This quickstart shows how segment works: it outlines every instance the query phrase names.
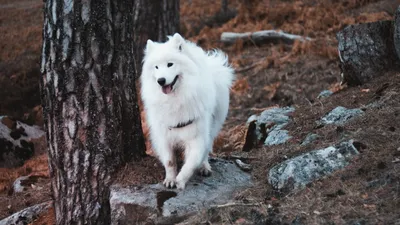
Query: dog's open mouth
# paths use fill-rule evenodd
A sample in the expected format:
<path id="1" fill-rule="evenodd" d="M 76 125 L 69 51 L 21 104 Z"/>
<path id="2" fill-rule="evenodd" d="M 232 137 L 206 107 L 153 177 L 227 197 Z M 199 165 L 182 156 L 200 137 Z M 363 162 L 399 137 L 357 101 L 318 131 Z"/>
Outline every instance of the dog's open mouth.
<path id="1" fill-rule="evenodd" d="M 173 82 L 167 85 L 162 86 L 162 90 L 164 94 L 168 94 L 172 92 L 173 88 L 173 87 L 177 81 L 179 76 L 178 75 L 174 78 Z"/>

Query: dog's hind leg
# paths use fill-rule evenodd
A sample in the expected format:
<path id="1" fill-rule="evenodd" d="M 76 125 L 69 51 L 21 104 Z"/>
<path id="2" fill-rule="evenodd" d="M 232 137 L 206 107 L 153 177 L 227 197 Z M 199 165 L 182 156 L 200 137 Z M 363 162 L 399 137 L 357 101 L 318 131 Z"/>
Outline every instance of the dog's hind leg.
<path id="1" fill-rule="evenodd" d="M 201 167 L 199 170 L 199 174 L 203 176 L 210 176 L 212 171 L 211 169 L 211 165 L 209 163 L 209 151 L 210 152 L 212 152 L 213 148 L 213 141 L 212 141 L 211 141 L 208 148 L 208 152 L 207 152 Z M 212 140 L 212 137 L 211 139 Z"/>
<path id="2" fill-rule="evenodd" d="M 200 167 L 204 161 L 206 156 L 207 156 L 208 152 L 206 149 L 205 141 L 201 138 L 198 137 L 186 143 L 185 156 L 185 162 L 181 169 L 181 170 L 176 178 L 177 185 L 176 183 L 176 185 L 178 189 L 184 189 L 186 184 L 188 181 L 192 176 L 196 170 L 200 168 Z"/>

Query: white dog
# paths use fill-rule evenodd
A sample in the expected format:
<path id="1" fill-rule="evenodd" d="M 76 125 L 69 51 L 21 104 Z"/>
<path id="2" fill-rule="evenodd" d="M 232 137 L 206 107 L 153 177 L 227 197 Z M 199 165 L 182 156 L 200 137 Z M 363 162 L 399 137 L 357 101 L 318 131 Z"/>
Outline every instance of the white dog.
<path id="1" fill-rule="evenodd" d="M 187 182 L 198 168 L 201 174 L 207 176 L 211 173 L 211 167 L 208 161 L 208 155 L 213 147 L 213 141 L 222 127 L 227 115 L 229 106 L 229 91 L 234 78 L 234 71 L 228 64 L 228 58 L 223 52 L 218 50 L 207 52 L 193 43 L 184 39 L 181 35 L 175 33 L 166 43 L 159 43 L 148 40 L 146 46 L 141 79 L 141 94 L 145 109 L 152 144 L 155 151 L 166 170 L 166 175 L 163 185 L 171 188 L 175 186 L 179 189 L 184 189 Z M 176 148 L 184 149 L 185 162 L 178 175 L 175 153 Z"/>

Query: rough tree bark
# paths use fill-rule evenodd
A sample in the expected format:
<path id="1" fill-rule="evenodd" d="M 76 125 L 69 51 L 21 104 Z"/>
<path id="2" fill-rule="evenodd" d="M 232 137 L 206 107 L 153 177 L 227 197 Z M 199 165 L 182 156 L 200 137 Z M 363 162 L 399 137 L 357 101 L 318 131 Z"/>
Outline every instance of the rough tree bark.
<path id="1" fill-rule="evenodd" d="M 394 36 L 393 36 L 395 48 L 398 57 L 400 60 L 400 6 L 398 6 L 398 7 L 395 14 L 394 27 Z"/>
<path id="2" fill-rule="evenodd" d="M 152 1 L 146 0 L 134 0 L 134 42 L 137 43 L 135 51 L 135 55 L 137 56 L 136 61 L 137 76 L 140 76 L 141 65 L 143 56 L 143 51 L 147 40 L 149 39 L 162 42 L 167 40 L 167 35 L 172 35 L 177 32 L 180 33 L 180 4 L 179 0 L 156 0 Z"/>
<path id="3" fill-rule="evenodd" d="M 113 172 L 124 162 L 134 157 L 138 158 L 146 154 L 135 87 L 135 74 L 133 31 L 133 0 L 98 0 L 94 1 L 84 0 L 46 0 L 44 8 L 44 21 L 41 72 L 41 93 L 48 144 L 49 164 L 57 224 L 110 224 L 109 186 Z"/>
<path id="4" fill-rule="evenodd" d="M 221 10 L 220 11 L 224 13 L 227 13 L 228 11 L 228 0 L 221 0 Z"/>
<path id="5" fill-rule="evenodd" d="M 392 70 L 397 70 L 399 67 L 399 59 L 396 52 L 395 43 L 399 41 L 394 39 L 395 38 L 394 32 L 393 21 L 378 21 L 378 22 L 350 25 L 341 31 L 337 33 L 339 57 L 340 57 L 342 74 L 342 83 L 346 83 L 351 86 L 363 84 L 375 77 L 381 76 L 386 72 Z"/>

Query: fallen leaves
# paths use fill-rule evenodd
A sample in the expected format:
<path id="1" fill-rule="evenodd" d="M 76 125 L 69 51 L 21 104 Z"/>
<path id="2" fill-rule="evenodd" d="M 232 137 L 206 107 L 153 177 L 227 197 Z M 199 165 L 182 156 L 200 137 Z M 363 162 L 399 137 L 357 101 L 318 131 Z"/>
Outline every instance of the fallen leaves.
<path id="1" fill-rule="evenodd" d="M 232 93 L 239 95 L 246 94 L 250 87 L 247 78 L 240 78 L 242 79 L 237 79 L 233 85 L 231 91 L 232 89 Z"/>
<path id="2" fill-rule="evenodd" d="M 224 152 L 241 151 L 244 144 L 247 130 L 247 126 L 245 125 L 238 125 L 226 131 L 221 131 L 219 135 L 214 142 L 214 150 L 218 152 Z"/>
<path id="3" fill-rule="evenodd" d="M 268 100 L 272 100 L 275 96 L 279 87 L 280 87 L 281 83 L 280 82 L 277 82 L 273 83 L 264 87 L 263 90 L 265 90 L 267 93 L 266 97 Z"/>
<path id="4" fill-rule="evenodd" d="M 49 177 L 49 173 L 48 162 L 47 154 L 41 154 L 43 155 L 36 156 L 29 160 L 25 162 L 23 166 L 18 168 L 0 168 L 0 192 L 6 191 L 9 190 L 12 184 L 18 177 L 30 175 L 31 176 L 44 177 L 48 178 Z"/>

